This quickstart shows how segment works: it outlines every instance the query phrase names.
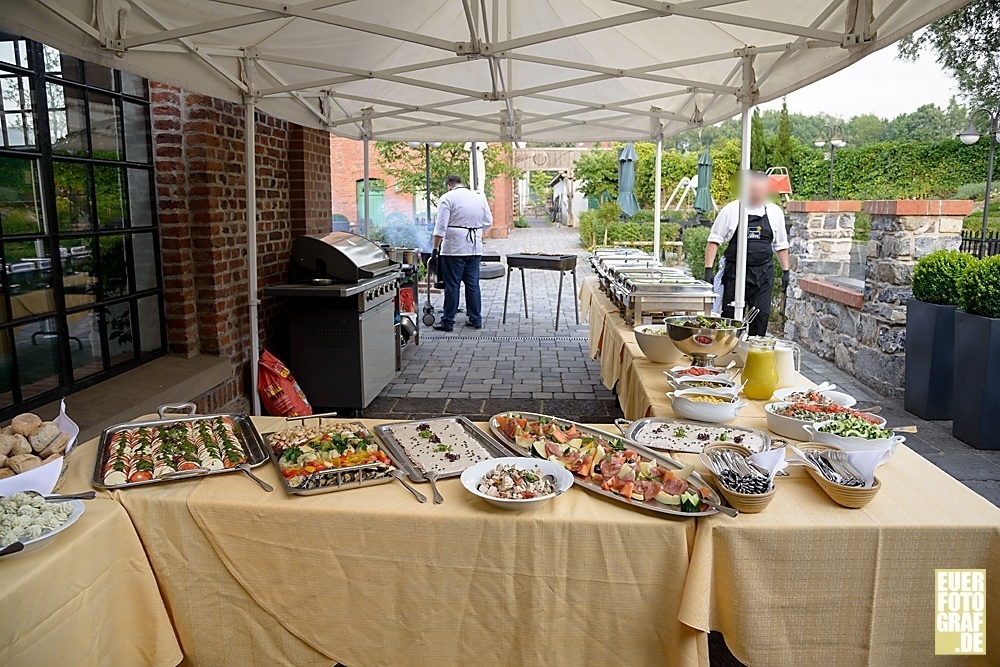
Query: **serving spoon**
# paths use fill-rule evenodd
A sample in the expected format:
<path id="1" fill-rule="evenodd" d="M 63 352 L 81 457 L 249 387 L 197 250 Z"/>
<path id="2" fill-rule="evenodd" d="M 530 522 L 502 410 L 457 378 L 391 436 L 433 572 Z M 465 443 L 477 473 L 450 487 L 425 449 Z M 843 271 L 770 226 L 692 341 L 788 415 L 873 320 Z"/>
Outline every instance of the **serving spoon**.
<path id="1" fill-rule="evenodd" d="M 433 500 L 434 504 L 440 504 L 444 502 L 444 499 L 438 490 L 436 483 L 439 477 L 437 472 L 429 471 L 424 474 L 424 478 L 430 483 L 433 493 Z"/>

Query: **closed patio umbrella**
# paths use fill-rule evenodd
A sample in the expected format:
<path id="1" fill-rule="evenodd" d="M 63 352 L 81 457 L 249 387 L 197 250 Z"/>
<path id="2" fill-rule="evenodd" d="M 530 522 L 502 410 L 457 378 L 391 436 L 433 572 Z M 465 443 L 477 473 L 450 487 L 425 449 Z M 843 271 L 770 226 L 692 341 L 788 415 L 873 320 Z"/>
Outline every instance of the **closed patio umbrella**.
<path id="1" fill-rule="evenodd" d="M 706 214 L 712 207 L 712 197 L 710 191 L 710 187 L 712 175 L 713 162 L 708 148 L 705 148 L 698 160 L 697 175 L 698 184 L 693 207 L 700 214 Z"/>
<path id="2" fill-rule="evenodd" d="M 640 208 L 634 193 L 635 183 L 635 163 L 638 157 L 632 142 L 628 142 L 619 154 L 618 195 L 617 201 L 623 215 L 630 218 L 636 214 Z"/>

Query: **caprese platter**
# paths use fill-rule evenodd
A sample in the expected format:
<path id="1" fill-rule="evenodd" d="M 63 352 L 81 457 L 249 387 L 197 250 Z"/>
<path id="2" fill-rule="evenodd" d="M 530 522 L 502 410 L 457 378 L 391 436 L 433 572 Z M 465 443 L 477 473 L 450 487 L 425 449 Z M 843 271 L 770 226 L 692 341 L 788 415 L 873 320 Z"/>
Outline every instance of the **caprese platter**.
<path id="1" fill-rule="evenodd" d="M 260 436 L 246 414 L 194 415 L 194 404 L 183 404 L 178 406 L 161 406 L 159 410 L 160 419 L 126 423 L 105 429 L 100 439 L 92 481 L 93 486 L 103 489 L 118 489 L 236 471 L 244 463 L 254 467 L 264 464 L 269 459 Z M 167 417 L 168 412 L 186 411 L 183 417 Z"/>
<path id="2" fill-rule="evenodd" d="M 574 422 L 542 414 L 522 412 L 508 412 L 495 415 L 490 420 L 490 429 L 502 443 L 521 453 L 560 463 L 573 473 L 576 484 L 592 492 L 636 508 L 667 515 L 687 517 L 712 515 L 719 511 L 713 506 L 721 504 L 720 496 L 693 469 L 693 465 L 686 465 L 633 441 Z"/>

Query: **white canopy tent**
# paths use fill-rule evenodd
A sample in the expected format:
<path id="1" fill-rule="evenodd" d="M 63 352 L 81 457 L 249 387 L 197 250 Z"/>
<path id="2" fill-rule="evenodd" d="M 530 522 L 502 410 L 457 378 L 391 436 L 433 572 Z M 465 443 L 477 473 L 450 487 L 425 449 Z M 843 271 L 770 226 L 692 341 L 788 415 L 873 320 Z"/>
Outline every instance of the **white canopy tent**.
<path id="1" fill-rule="evenodd" d="M 779 97 L 829 75 L 966 4 L 967 0 L 694 0 L 671 3 L 648 0 L 203 0 L 16 0 L 0 8 L 0 26 L 82 58 L 246 105 L 251 120 L 253 107 L 291 121 L 359 139 L 367 141 L 544 141 L 655 140 L 659 152 L 664 137 L 743 113 L 743 170 L 749 165 L 749 111 L 755 104 Z M 256 225 L 248 225 L 253 355 L 257 358 Z M 746 252 L 742 242 L 737 269 L 737 316 L 742 315 Z M 253 159 L 247 159 L 247 183 L 253 183 Z M 255 220 L 253 196 L 248 196 L 248 219 Z M 741 212 L 740 240 L 745 237 L 746 211 Z M 252 147 L 253 123 L 247 123 L 247 144 Z M 369 207 L 365 169 L 365 212 Z"/>

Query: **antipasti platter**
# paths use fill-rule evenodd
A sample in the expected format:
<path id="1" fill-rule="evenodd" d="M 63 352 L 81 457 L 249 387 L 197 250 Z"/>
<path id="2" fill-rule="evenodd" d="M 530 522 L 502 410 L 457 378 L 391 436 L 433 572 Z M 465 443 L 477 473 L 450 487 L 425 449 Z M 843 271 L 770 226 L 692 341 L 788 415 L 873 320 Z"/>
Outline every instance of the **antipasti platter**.
<path id="1" fill-rule="evenodd" d="M 489 422 L 491 430 L 500 441 L 522 455 L 534 456 L 561 463 L 574 474 L 574 482 L 587 490 L 631 507 L 674 516 L 707 516 L 717 513 L 721 498 L 693 469 L 693 465 L 686 466 L 633 440 L 611 434 L 574 422 L 542 414 L 522 412 L 508 412 L 494 415 Z"/>

